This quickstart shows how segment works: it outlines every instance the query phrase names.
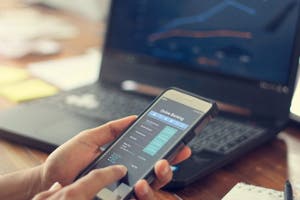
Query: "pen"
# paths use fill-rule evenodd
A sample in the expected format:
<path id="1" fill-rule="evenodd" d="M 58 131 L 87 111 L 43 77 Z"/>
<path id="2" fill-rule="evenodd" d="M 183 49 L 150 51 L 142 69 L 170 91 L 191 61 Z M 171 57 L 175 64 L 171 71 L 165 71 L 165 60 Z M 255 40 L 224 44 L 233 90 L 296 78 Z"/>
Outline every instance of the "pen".
<path id="1" fill-rule="evenodd" d="M 284 200 L 293 200 L 293 194 L 292 187 L 289 181 L 287 180 L 285 184 L 284 193 Z"/>

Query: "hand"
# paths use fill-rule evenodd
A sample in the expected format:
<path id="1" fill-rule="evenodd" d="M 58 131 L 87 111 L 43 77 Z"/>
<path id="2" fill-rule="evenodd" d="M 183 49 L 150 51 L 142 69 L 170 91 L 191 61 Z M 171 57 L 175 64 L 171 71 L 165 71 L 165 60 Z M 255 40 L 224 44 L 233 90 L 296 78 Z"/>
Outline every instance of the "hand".
<path id="1" fill-rule="evenodd" d="M 73 183 L 72 183 L 78 174 L 101 153 L 100 147 L 112 141 L 137 118 L 133 116 L 110 122 L 102 126 L 82 132 L 61 146 L 53 152 L 42 166 L 41 177 L 41 184 L 44 191 L 56 182 L 59 182 L 52 189 L 37 195 L 34 199 L 38 200 L 65 197 L 84 199 L 92 199 L 98 191 L 102 188 L 118 180 L 126 174 L 126 169 L 121 166 L 111 166 L 106 168 L 94 170 L 84 177 Z M 160 160 L 155 165 L 155 173 L 157 178 L 150 187 L 145 180 L 138 181 L 135 187 L 135 192 L 139 200 L 140 199 L 154 199 L 154 192 L 170 181 L 172 177 L 172 172 L 170 169 L 169 163 L 165 160 Z M 191 150 L 186 146 L 176 157 L 172 164 L 180 162 L 190 156 Z"/>

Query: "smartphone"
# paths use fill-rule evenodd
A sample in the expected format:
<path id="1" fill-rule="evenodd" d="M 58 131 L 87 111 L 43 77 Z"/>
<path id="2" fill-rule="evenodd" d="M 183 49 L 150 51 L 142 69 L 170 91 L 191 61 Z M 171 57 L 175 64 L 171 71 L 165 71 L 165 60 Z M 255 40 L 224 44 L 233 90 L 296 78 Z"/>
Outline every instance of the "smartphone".
<path id="1" fill-rule="evenodd" d="M 150 183 L 154 180 L 155 176 L 153 168 L 156 162 L 161 159 L 166 159 L 171 162 L 175 156 L 195 135 L 199 134 L 204 126 L 216 115 L 218 110 L 216 104 L 212 101 L 176 88 L 171 88 L 166 90 L 159 96 L 152 103 L 137 119 L 132 125 L 128 128 L 97 158 L 77 177 L 77 179 L 85 175 L 94 169 L 106 167 L 110 165 L 121 164 L 126 166 L 128 170 L 127 175 L 119 181 L 99 191 L 95 199 L 108 200 L 128 200 L 134 193 L 134 186 L 137 181 L 141 179 L 145 179 Z"/>

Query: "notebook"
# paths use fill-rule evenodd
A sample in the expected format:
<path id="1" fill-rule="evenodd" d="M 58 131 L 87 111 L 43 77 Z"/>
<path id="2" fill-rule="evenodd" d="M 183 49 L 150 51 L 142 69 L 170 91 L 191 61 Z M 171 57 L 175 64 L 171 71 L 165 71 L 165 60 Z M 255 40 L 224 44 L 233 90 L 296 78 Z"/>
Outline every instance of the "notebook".
<path id="1" fill-rule="evenodd" d="M 283 192 L 256 186 L 243 183 L 238 183 L 230 190 L 222 200 L 283 200 L 284 194 L 283 196 Z"/>

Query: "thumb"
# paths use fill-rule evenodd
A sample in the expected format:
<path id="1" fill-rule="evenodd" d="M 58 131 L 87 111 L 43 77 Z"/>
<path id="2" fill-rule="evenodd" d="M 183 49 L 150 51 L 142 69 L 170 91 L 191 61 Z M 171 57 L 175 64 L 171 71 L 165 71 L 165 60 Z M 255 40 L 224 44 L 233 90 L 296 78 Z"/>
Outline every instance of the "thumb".
<path id="1" fill-rule="evenodd" d="M 62 188 L 61 184 L 57 182 L 55 182 L 47 191 L 40 193 L 33 198 L 33 200 L 42 200 L 46 199 L 55 193 Z"/>
<path id="2" fill-rule="evenodd" d="M 114 165 L 105 168 L 92 170 L 91 172 L 77 181 L 73 184 L 70 186 L 76 191 L 84 191 L 86 199 L 91 199 L 102 189 L 106 186 L 110 185 L 125 176 L 127 172 L 127 168 L 125 166 L 121 165 Z"/>

